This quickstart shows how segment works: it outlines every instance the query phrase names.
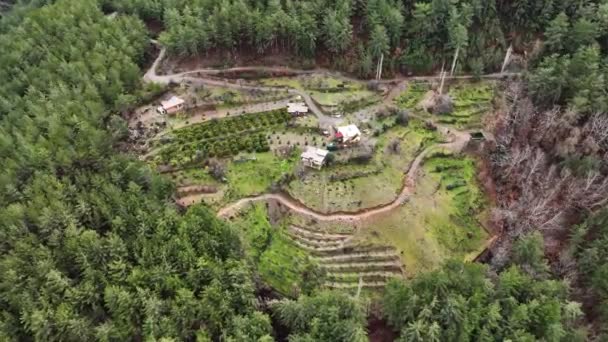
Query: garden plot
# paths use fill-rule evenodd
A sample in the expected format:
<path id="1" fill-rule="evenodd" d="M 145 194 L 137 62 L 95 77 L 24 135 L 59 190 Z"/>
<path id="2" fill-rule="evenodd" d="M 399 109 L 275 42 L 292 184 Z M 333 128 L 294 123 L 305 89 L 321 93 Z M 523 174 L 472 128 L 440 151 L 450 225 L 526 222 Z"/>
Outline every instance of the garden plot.
<path id="1" fill-rule="evenodd" d="M 377 206 L 391 202 L 399 193 L 403 185 L 405 173 L 419 151 L 424 147 L 436 140 L 435 133 L 422 129 L 419 122 L 412 122 L 410 127 L 394 127 L 378 138 L 375 150 L 369 161 L 361 163 L 348 162 L 327 167 L 319 171 L 310 170 L 299 179 L 292 181 L 287 188 L 289 194 L 307 206 L 320 212 L 354 212 L 363 209 Z M 348 150 L 338 152 L 336 160 L 344 159 L 338 154 L 343 153 L 347 154 Z"/>
<path id="2" fill-rule="evenodd" d="M 410 110 L 414 110 L 417 109 L 418 105 L 425 95 L 431 89 L 428 83 L 417 83 L 413 82 L 408 84 L 405 91 L 394 99 L 395 103 L 398 107 L 403 108 Z"/>
<path id="3" fill-rule="evenodd" d="M 251 160 L 240 162 L 231 161 L 227 167 L 227 182 L 226 201 L 267 192 L 274 183 L 278 183 L 280 179 L 288 174 L 292 173 L 296 165 L 299 161 L 298 155 L 295 151 L 286 157 L 280 157 L 271 152 L 260 153 L 256 153 Z"/>
<path id="4" fill-rule="evenodd" d="M 373 287 L 384 286 L 388 280 L 395 278 L 402 277 L 403 273 L 399 257 L 391 247 L 352 243 L 353 234 L 333 233 L 322 233 L 308 227 L 290 225 L 287 231 L 287 235 L 296 246 L 310 254 L 312 258 L 324 272 L 324 287 L 344 289 L 357 288 L 361 279 L 363 287 Z"/>
<path id="5" fill-rule="evenodd" d="M 384 216 L 371 218 L 363 222 L 353 241 L 362 241 L 393 246 L 397 251 L 408 275 L 433 269 L 449 258 L 467 258 L 480 252 L 488 235 L 478 220 L 483 217 L 485 200 L 476 182 L 474 161 L 467 158 L 444 155 L 439 152 L 432 155 L 426 160 L 417 178 L 415 191 L 406 205 Z"/>
<path id="6" fill-rule="evenodd" d="M 494 94 L 494 83 L 482 83 L 470 84 L 462 83 L 450 87 L 448 94 L 454 101 L 454 111 L 450 114 L 440 116 L 438 123 L 450 124 L 460 128 L 479 128 L 482 123 L 482 116 L 492 109 L 492 101 Z"/>
<path id="7" fill-rule="evenodd" d="M 433 115 L 423 110 L 420 105 L 426 93 L 432 89 L 427 84 L 419 83 L 415 83 L 411 85 L 399 96 L 395 100 L 396 105 L 400 108 L 408 109 L 418 116 L 423 119 L 432 119 L 441 124 L 452 125 L 457 128 L 466 129 L 479 128 L 482 123 L 482 118 L 485 113 L 491 110 L 495 84 L 494 82 L 486 81 L 477 83 L 462 82 L 448 85 L 448 94 L 453 100 L 454 109 L 451 114 Z"/>

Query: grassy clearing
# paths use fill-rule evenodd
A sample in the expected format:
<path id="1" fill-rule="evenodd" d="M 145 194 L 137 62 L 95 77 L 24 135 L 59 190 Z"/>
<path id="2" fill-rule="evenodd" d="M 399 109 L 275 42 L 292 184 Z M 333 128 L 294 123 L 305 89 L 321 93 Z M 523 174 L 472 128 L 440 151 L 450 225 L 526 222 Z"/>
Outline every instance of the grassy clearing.
<path id="1" fill-rule="evenodd" d="M 227 195 L 228 199 L 235 199 L 262 193 L 267 191 L 273 183 L 278 181 L 285 174 L 292 172 L 299 159 L 297 153 L 292 154 L 289 158 L 284 159 L 277 156 L 270 152 L 255 153 L 256 160 L 237 163 L 233 161 L 228 164 L 227 170 L 228 190 Z"/>
<path id="2" fill-rule="evenodd" d="M 373 97 L 375 94 L 374 92 L 367 90 L 349 90 L 341 92 L 329 92 L 311 91 L 310 95 L 316 102 L 323 106 L 338 106 L 342 104 L 354 103 L 366 99 Z"/>
<path id="3" fill-rule="evenodd" d="M 477 221 L 483 210 L 485 201 L 481 191 L 475 181 L 475 163 L 469 158 L 435 155 L 426 160 L 422 170 L 423 175 L 419 175 L 415 192 L 408 203 L 399 209 L 384 216 L 368 220 L 357 235 L 357 240 L 391 245 L 398 249 L 407 274 L 411 275 L 437 267 L 444 260 L 451 257 L 464 258 L 477 251 L 488 237 L 486 232 Z"/>
<path id="4" fill-rule="evenodd" d="M 204 185 L 219 186 L 222 184 L 215 179 L 207 172 L 209 171 L 202 167 L 195 167 L 193 168 L 180 170 L 171 174 L 171 177 L 177 185 Z"/>
<path id="5" fill-rule="evenodd" d="M 294 295 L 300 292 L 309 293 L 320 285 L 323 280 L 323 273 L 315 262 L 313 262 L 308 253 L 300 248 L 295 247 L 285 234 L 284 226 L 272 227 L 267 217 L 267 211 L 263 205 L 255 205 L 252 209 L 244 213 L 235 223 L 236 227 L 240 230 L 246 254 L 254 263 L 262 281 L 284 295 Z"/>
<path id="6" fill-rule="evenodd" d="M 288 191 L 291 195 L 313 209 L 323 212 L 344 211 L 356 211 L 363 208 L 373 207 L 390 202 L 397 196 L 403 184 L 404 174 L 420 149 L 437 138 L 435 133 L 423 129 L 418 122 L 413 121 L 409 127 L 396 126 L 379 137 L 372 159 L 368 162 L 361 164 L 350 163 L 331 166 L 318 171 L 310 171 L 302 179 L 294 180 L 289 184 Z M 394 152 L 388 147 L 394 141 L 398 141 L 398 151 Z M 341 153 L 350 153 L 347 151 L 342 151 L 338 153 L 337 159 L 342 159 Z"/>

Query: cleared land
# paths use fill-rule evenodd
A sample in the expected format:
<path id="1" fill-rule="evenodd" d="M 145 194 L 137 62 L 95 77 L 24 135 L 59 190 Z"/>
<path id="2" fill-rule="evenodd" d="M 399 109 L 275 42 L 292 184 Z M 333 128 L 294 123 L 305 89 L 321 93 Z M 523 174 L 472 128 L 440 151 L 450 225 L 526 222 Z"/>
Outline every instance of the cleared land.
<path id="1" fill-rule="evenodd" d="M 454 113 L 442 116 L 432 116 L 418 108 L 418 103 L 431 88 L 425 83 L 400 84 L 401 93 L 392 90 L 382 101 L 379 92 L 368 90 L 366 83 L 325 75 L 306 75 L 297 77 L 264 79 L 260 83 L 264 85 L 289 87 L 308 94 L 329 114 L 344 114 L 336 123 L 356 122 L 365 134 L 360 146 L 335 152 L 335 163 L 319 171 L 299 168 L 299 153 L 306 145 L 324 147 L 331 140 L 321 135 L 320 115 L 291 118 L 280 108 L 286 100 L 287 91 L 256 92 L 251 86 L 240 90 L 208 87 L 189 88 L 187 92 L 196 98 L 193 109 L 169 119 L 167 127 L 147 141 L 149 150 L 146 156 L 151 163 L 173 169 L 168 173 L 177 183 L 181 205 L 190 205 L 200 200 L 217 209 L 239 199 L 282 189 L 306 207 L 322 213 L 357 212 L 390 203 L 399 196 L 412 162 L 423 151 L 428 152 L 417 177 L 409 179 L 414 192 L 385 213 L 357 221 L 318 221 L 293 213 L 284 212 L 282 218 L 271 225 L 265 203 L 273 201 L 270 197 L 255 205 L 245 204 L 244 211 L 232 215 L 262 281 L 283 294 L 307 293 L 321 286 L 355 292 L 360 284 L 365 289 L 383 287 L 389 279 L 432 269 L 448 257 L 466 258 L 478 252 L 488 237 L 478 221 L 482 219 L 485 200 L 476 183 L 474 161 L 465 157 L 437 154 L 441 149 L 426 150 L 448 137 L 428 127 L 420 118 L 446 123 L 456 129 L 474 127 L 480 123 L 482 114 L 491 106 L 492 85 L 463 83 L 449 86 L 449 94 L 454 100 Z M 407 127 L 396 124 L 396 111 L 387 110 L 386 105 L 394 102 L 399 109 L 408 109 L 412 114 Z M 205 163 L 210 158 L 216 161 L 212 164 Z"/>
<path id="2" fill-rule="evenodd" d="M 355 240 L 381 244 L 390 244 L 398 250 L 408 275 L 434 268 L 447 258 L 455 257 L 465 259 L 468 255 L 479 252 L 488 236 L 480 222 L 483 218 L 486 201 L 476 182 L 473 160 L 463 157 L 435 155 L 426 160 L 417 180 L 416 190 L 407 204 L 386 215 L 370 219 L 364 222 L 356 235 Z"/>
<path id="3" fill-rule="evenodd" d="M 403 185 L 405 174 L 417 153 L 439 139 L 436 133 L 422 128 L 421 122 L 413 122 L 407 127 L 395 126 L 379 137 L 370 161 L 349 161 L 349 150 L 340 151 L 337 158 L 343 157 L 344 161 L 318 171 L 307 172 L 301 179 L 296 179 L 290 183 L 287 190 L 289 194 L 307 206 L 320 212 L 334 212 L 338 211 L 353 212 L 363 209 L 377 206 L 391 202 L 399 193 Z M 359 155 L 355 154 L 354 159 Z"/>

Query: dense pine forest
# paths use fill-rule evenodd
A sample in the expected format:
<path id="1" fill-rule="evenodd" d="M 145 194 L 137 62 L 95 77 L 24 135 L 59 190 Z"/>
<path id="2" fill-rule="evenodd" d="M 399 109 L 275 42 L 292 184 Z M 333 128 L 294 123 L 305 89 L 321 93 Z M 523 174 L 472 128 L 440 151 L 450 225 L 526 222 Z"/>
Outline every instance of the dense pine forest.
<path id="1" fill-rule="evenodd" d="M 499 71 L 509 45 L 518 53 L 522 78 L 504 86 L 504 102 L 493 129 L 497 143 L 483 157 L 499 194 L 493 216 L 502 236 L 487 265 L 451 260 L 441 268 L 407 281 L 393 281 L 380 295 L 381 314 L 402 341 L 561 341 L 600 340 L 608 336 L 608 212 L 605 208 L 608 196 L 608 0 L 337 0 L 103 0 L 7 1 L 0 18 L 0 275 L 0 341 L 272 341 L 367 341 L 366 317 L 374 305 L 358 298 L 325 290 L 268 302 L 261 301 L 255 266 L 243 250 L 238 231 L 201 204 L 182 210 L 173 203 L 174 184 L 144 163 L 118 149 L 129 131 L 121 114 L 154 97 L 163 90 L 140 81 L 152 53 L 150 38 L 156 38 L 173 56 L 254 54 L 261 55 L 286 54 L 308 66 L 316 63 L 366 78 L 373 76 L 378 59 L 383 55 L 385 72 L 391 75 L 428 74 L 449 67 L 455 54 L 459 54 L 456 72 L 478 75 Z M 158 37 L 146 29 L 150 21 L 163 25 Z"/>

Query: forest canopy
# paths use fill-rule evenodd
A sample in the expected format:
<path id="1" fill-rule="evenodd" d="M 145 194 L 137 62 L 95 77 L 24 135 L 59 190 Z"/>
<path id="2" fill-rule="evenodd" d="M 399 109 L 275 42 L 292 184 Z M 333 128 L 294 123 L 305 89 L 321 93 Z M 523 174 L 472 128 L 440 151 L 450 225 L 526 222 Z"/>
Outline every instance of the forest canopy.
<path id="1" fill-rule="evenodd" d="M 113 111 L 134 102 L 143 94 L 139 64 L 148 40 L 143 23 L 135 17 L 122 16 L 108 21 L 94 1 L 60 1 L 29 13 L 27 19 L 0 36 L 0 121 L 0 218 L 0 341 L 25 340 L 56 341 L 155 339 L 166 337 L 187 340 L 216 337 L 237 330 L 228 328 L 255 312 L 252 278 L 248 267 L 241 261 L 238 240 L 231 228 L 218 221 L 204 208 L 193 208 L 183 217 L 169 204 L 172 186 L 141 163 L 113 151 L 124 123 Z"/>
<path id="2" fill-rule="evenodd" d="M 438 0 L 416 1 L 380 0 L 257 0 L 88 0 L 28 1 L 10 2 L 12 10 L 0 17 L 0 285 L 0 341 L 70 341 L 183 340 L 272 341 L 276 320 L 287 329 L 293 341 L 365 341 L 365 306 L 352 297 L 327 291 L 282 301 L 264 311 L 256 295 L 255 270 L 244 255 L 237 231 L 201 205 L 180 212 L 173 203 L 174 185 L 141 162 L 117 149 L 128 128 L 119 113 L 145 101 L 156 89 L 140 82 L 151 38 L 144 22 L 158 21 L 164 27 L 157 40 L 174 55 L 186 56 L 216 52 L 231 54 L 288 54 L 304 61 L 330 60 L 331 67 L 370 77 L 380 56 L 388 73 L 431 73 L 459 54 L 456 70 L 476 75 L 499 71 L 509 45 L 526 58 L 519 65 L 528 69 L 519 83 L 505 87 L 505 109 L 496 117 L 496 143 L 486 156 L 498 191 L 511 196 L 497 199 L 496 216 L 505 237 L 490 266 L 451 261 L 440 269 L 405 282 L 391 282 L 383 295 L 384 316 L 403 340 L 584 340 L 586 332 L 579 328 L 584 308 L 595 318 L 600 335 L 608 321 L 605 305 L 579 305 L 563 278 L 576 280 L 588 302 L 608 303 L 608 257 L 605 246 L 608 223 L 605 208 L 607 195 L 608 121 L 607 70 L 608 2 L 575 0 Z M 551 266 L 544 258 L 543 239 L 571 237 L 567 251 L 555 257 Z M 570 231 L 572 222 L 582 223 Z"/>

